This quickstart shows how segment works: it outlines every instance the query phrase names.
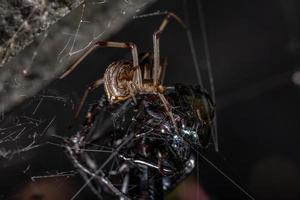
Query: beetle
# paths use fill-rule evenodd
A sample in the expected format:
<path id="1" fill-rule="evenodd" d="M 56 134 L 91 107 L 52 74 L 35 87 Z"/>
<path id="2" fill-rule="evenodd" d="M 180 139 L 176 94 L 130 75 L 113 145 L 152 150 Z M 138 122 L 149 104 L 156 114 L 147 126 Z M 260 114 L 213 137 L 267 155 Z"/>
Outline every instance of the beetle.
<path id="1" fill-rule="evenodd" d="M 214 108 L 213 103 L 208 94 L 202 91 L 200 86 L 186 86 L 178 83 L 174 87 L 165 88 L 165 96 L 174 108 L 173 114 L 178 126 L 177 132 L 172 122 L 160 101 L 158 96 L 154 94 L 137 94 L 135 101 L 131 98 L 121 103 L 110 104 L 109 99 L 104 95 L 99 102 L 91 106 L 81 127 L 66 145 L 68 154 L 76 167 L 83 177 L 87 177 L 87 182 L 90 187 L 99 198 L 109 198 L 103 195 L 109 195 L 110 199 L 114 198 L 133 199 L 162 199 L 164 195 L 173 189 L 190 174 L 196 165 L 196 154 L 209 146 Z M 197 110 L 203 114 L 200 121 Z"/>

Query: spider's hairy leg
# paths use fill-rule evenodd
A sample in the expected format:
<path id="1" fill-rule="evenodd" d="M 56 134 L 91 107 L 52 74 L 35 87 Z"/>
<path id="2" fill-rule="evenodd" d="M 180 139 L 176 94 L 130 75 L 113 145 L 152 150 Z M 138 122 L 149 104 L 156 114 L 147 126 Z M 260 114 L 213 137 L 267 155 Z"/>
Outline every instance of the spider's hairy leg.
<path id="1" fill-rule="evenodd" d="M 158 29 L 154 32 L 153 36 L 154 54 L 154 58 L 153 77 L 153 81 L 155 85 L 159 84 L 160 80 L 159 79 L 161 75 L 159 74 L 160 60 L 160 52 L 159 45 L 161 33 L 163 32 L 169 22 L 170 19 L 173 18 L 185 29 L 187 29 L 187 27 L 184 23 L 182 19 L 173 13 L 172 12 L 168 12 L 167 15 L 162 22 Z"/>
<path id="2" fill-rule="evenodd" d="M 136 45 L 134 43 L 128 42 L 129 43 L 124 42 L 120 42 L 102 41 L 98 41 L 91 47 L 82 55 L 67 69 L 60 78 L 61 79 L 62 79 L 70 74 L 90 53 L 98 48 L 102 47 L 121 48 L 130 48 L 132 53 L 133 65 L 133 67 L 137 67 L 137 80 L 142 80 L 140 67 L 139 66 L 138 54 Z"/>
<path id="3" fill-rule="evenodd" d="M 165 108 L 167 113 L 171 119 L 172 122 L 175 128 L 175 131 L 178 132 L 178 128 L 174 117 L 170 103 L 168 101 L 162 93 L 158 93 L 159 96 Z"/>
<path id="4" fill-rule="evenodd" d="M 60 79 L 62 79 L 69 75 L 81 62 L 85 58 L 93 51 L 99 47 L 97 44 L 93 44 L 95 45 L 90 48 L 85 52 L 76 60 L 75 61 L 74 63 L 69 66 L 71 67 L 68 67 L 66 71 L 60 76 Z"/>

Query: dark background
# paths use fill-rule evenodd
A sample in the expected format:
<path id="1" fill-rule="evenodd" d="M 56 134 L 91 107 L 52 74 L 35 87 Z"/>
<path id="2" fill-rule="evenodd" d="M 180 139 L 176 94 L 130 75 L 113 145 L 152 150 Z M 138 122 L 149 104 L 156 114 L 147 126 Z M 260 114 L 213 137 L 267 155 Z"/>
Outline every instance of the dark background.
<path id="1" fill-rule="evenodd" d="M 208 74 L 204 49 L 203 32 L 199 15 L 205 17 L 207 39 L 216 91 L 216 98 L 220 152 L 216 153 L 212 149 L 207 151 L 206 157 L 210 160 L 227 175 L 257 199 L 292 200 L 300 199 L 299 148 L 300 138 L 299 133 L 300 127 L 299 110 L 300 90 L 299 85 L 293 83 L 292 78 L 299 68 L 299 2 L 295 0 L 275 0 L 271 1 L 263 0 L 258 1 L 236 0 L 227 1 L 207 0 L 202 1 L 202 13 L 195 0 L 188 0 L 188 13 L 184 13 L 184 2 L 179 0 L 173 1 L 159 1 L 145 11 L 145 13 L 168 10 L 176 13 L 190 24 L 205 86 L 209 92 Z M 12 160 L 1 160 L 2 166 L 0 189 L 3 199 L 13 196 L 25 187 L 30 176 L 47 171 L 71 169 L 70 163 L 65 156 L 62 149 L 47 145 Z M 176 23 L 171 22 L 161 37 L 161 56 L 168 58 L 166 85 L 173 85 L 174 83 L 197 84 L 197 80 L 188 41 L 184 31 Z M 58 94 L 72 97 L 76 104 L 88 83 L 102 76 L 105 67 L 113 61 L 130 55 L 126 50 L 100 49 L 93 53 L 84 60 L 78 69 L 64 80 L 56 80 L 49 86 L 49 90 L 55 90 Z M 207 162 L 203 161 L 198 164 L 198 180 L 211 199 L 249 199 L 245 193 L 238 188 Z M 128 41 L 135 42 L 141 52 L 152 51 L 152 34 L 162 20 L 163 16 L 156 16 L 133 20 L 109 40 L 116 41 Z M 66 108 L 56 103 L 50 102 L 41 109 L 47 111 L 47 115 L 55 114 L 58 118 L 56 124 L 58 135 L 73 134 L 64 132 L 64 128 L 72 116 L 71 112 L 67 113 Z M 90 95 L 88 102 L 95 102 L 102 94 L 102 89 Z M 81 186 L 79 178 L 72 178 L 72 184 L 76 188 Z M 87 190 L 81 194 L 81 199 L 92 198 Z M 22 173 L 28 164 L 31 164 L 30 173 Z"/>

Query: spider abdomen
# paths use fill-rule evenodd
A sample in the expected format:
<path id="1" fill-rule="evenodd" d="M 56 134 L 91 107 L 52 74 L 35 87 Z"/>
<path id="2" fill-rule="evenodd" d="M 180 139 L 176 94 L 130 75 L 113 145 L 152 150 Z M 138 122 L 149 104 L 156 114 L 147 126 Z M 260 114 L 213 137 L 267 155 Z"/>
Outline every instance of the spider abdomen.
<path id="1" fill-rule="evenodd" d="M 110 103 L 113 103 L 121 101 L 126 99 L 130 97 L 130 90 L 128 86 L 133 79 L 134 69 L 132 65 L 132 61 L 126 60 L 119 60 L 121 61 L 116 61 L 109 65 L 105 72 L 104 77 L 104 86 L 106 94 Z"/>

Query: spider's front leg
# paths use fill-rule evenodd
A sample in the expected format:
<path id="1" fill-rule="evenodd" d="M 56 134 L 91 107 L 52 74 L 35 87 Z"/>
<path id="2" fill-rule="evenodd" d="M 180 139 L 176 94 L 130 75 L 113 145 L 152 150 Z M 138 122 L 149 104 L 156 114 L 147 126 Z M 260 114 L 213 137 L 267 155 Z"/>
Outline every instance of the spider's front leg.
<path id="1" fill-rule="evenodd" d="M 118 48 L 131 49 L 133 63 L 133 67 L 136 67 L 138 72 L 137 73 L 139 79 L 141 79 L 141 72 L 139 66 L 138 55 L 137 48 L 135 44 L 130 42 L 121 42 L 103 41 L 98 41 L 92 46 L 76 60 L 75 61 L 63 74 L 60 78 L 61 79 L 65 78 L 67 76 L 84 60 L 90 53 L 99 48 Z"/>
<path id="2" fill-rule="evenodd" d="M 186 25 L 183 22 L 180 17 L 171 12 L 169 12 L 162 22 L 158 29 L 153 33 L 153 39 L 154 57 L 153 78 L 153 81 L 154 85 L 158 85 L 160 80 L 160 68 L 158 67 L 162 66 L 160 64 L 160 37 L 163 32 L 165 29 L 171 18 L 175 19 L 184 29 L 187 29 Z"/>

